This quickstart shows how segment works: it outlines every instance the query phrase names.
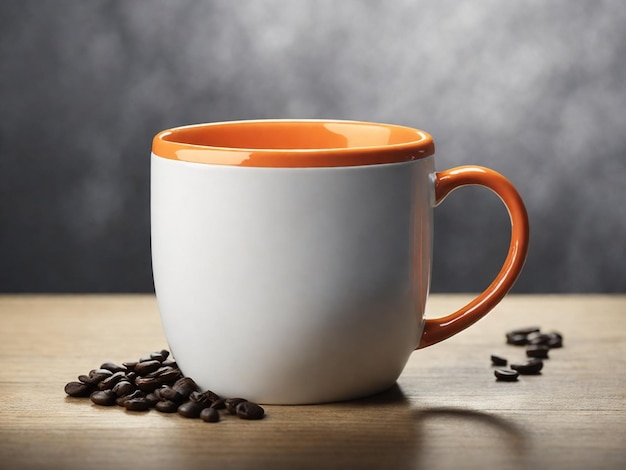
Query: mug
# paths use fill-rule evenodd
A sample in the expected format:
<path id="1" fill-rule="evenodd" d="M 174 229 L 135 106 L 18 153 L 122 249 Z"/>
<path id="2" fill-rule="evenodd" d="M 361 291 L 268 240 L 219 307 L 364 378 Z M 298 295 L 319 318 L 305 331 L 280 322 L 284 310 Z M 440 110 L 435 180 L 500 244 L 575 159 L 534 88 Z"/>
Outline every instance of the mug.
<path id="1" fill-rule="evenodd" d="M 502 299 L 520 274 L 528 249 L 528 219 L 524 204 L 515 188 L 504 176 L 484 167 L 466 166 L 435 172 L 433 139 L 424 131 L 403 126 L 353 121 L 321 120 L 258 120 L 201 124 L 167 129 L 154 137 L 151 158 L 151 236 L 154 285 L 164 333 L 182 373 L 194 379 L 200 387 L 227 397 L 243 397 L 263 404 L 307 404 L 356 399 L 386 390 L 396 382 L 412 352 L 451 337 L 483 317 Z M 433 230 L 433 210 L 450 192 L 464 185 L 479 185 L 491 189 L 501 198 L 509 212 L 512 226 L 510 245 L 503 267 L 488 288 L 462 309 L 442 318 L 423 318 L 429 288 Z"/>

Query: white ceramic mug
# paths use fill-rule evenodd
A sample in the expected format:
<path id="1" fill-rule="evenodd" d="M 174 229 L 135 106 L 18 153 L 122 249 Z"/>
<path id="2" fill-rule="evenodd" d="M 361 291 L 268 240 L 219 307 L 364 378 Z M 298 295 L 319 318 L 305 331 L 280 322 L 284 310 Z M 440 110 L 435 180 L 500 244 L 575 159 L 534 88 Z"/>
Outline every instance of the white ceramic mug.
<path id="1" fill-rule="evenodd" d="M 241 396 L 261 403 L 286 404 L 319 403 L 357 398 L 383 391 L 395 383 L 412 352 L 452 336 L 481 318 L 501 300 L 521 272 L 528 246 L 528 219 L 522 200 L 507 178 L 483 167 L 467 166 L 435 173 L 433 140 L 426 132 L 405 127 L 353 121 L 279 120 L 215 123 L 181 127 L 161 132 L 154 139 L 151 160 L 151 208 L 153 273 L 158 304 L 167 342 L 183 373 L 195 379 L 199 386 L 225 396 Z M 445 318 L 424 320 L 431 265 L 434 208 L 452 189 L 469 184 L 483 185 L 498 193 L 511 215 L 512 233 L 509 252 L 501 271 L 491 285 L 471 303 Z"/>

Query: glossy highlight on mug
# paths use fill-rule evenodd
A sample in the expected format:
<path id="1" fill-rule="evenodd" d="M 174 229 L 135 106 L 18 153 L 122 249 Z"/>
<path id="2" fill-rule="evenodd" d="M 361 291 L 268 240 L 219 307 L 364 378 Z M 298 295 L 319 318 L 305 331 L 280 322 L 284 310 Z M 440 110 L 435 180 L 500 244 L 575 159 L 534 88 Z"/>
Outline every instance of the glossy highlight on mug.
<path id="1" fill-rule="evenodd" d="M 259 120 L 201 124 L 178 127 L 160 132 L 153 140 L 153 153 L 159 157 L 196 163 L 238 166 L 286 168 L 311 167 L 336 167 L 396 163 L 420 159 L 434 154 L 434 145 L 432 137 L 424 131 L 401 126 L 353 121 L 325 120 Z"/>

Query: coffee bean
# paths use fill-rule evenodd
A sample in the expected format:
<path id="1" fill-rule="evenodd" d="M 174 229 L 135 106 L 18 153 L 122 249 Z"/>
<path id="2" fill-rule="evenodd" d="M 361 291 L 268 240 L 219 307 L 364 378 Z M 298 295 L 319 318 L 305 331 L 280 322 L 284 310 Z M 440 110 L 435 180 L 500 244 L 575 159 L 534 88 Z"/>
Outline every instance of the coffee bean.
<path id="1" fill-rule="evenodd" d="M 563 345 L 563 338 L 562 334 L 555 332 L 550 332 L 552 333 L 548 333 L 549 338 L 547 344 L 550 348 L 561 348 Z"/>
<path id="2" fill-rule="evenodd" d="M 157 370 L 147 374 L 143 377 L 158 378 L 164 384 L 169 383 L 173 383 L 180 378 L 181 378 L 181 374 L 180 370 L 169 366 L 164 366 L 157 369 Z"/>
<path id="3" fill-rule="evenodd" d="M 195 403 L 197 403 L 206 407 L 211 406 L 212 402 L 208 396 L 201 392 L 195 391 L 190 394 L 189 399 L 191 401 Z"/>
<path id="4" fill-rule="evenodd" d="M 507 334 L 506 336 L 507 340 L 507 344 L 509 344 L 519 346 L 525 345 L 529 342 L 526 335 L 517 334 L 513 334 L 511 335 Z"/>
<path id="5" fill-rule="evenodd" d="M 539 327 L 533 326 L 518 328 L 507 332 L 506 334 L 507 344 L 517 345 L 519 346 L 527 344 L 529 335 L 533 334 L 540 331 Z"/>
<path id="6" fill-rule="evenodd" d="M 506 334 L 509 335 L 523 335 L 527 336 L 532 333 L 538 332 L 540 331 L 540 327 L 534 326 L 530 326 L 528 327 L 518 328 L 510 331 Z"/>
<path id="7" fill-rule="evenodd" d="M 125 400 L 128 400 L 128 396 L 126 395 L 125 395 L 117 398 L 115 402 L 117 406 L 124 407 Z"/>
<path id="8" fill-rule="evenodd" d="M 140 390 L 134 390 L 133 392 L 128 395 L 121 396 L 116 399 L 116 404 L 123 407 L 126 400 L 141 398 L 145 398 L 146 394 Z"/>
<path id="9" fill-rule="evenodd" d="M 219 400 L 220 398 L 218 395 L 210 390 L 203 392 L 192 392 L 189 397 L 190 400 L 203 404 L 207 404 L 210 405 Z"/>
<path id="10" fill-rule="evenodd" d="M 257 420 L 263 418 L 264 414 L 264 409 L 257 404 L 247 401 L 242 401 L 236 405 L 236 413 L 241 419 L 252 420 Z"/>
<path id="11" fill-rule="evenodd" d="M 150 359 L 146 361 L 138 363 L 135 367 L 134 372 L 141 376 L 144 376 L 159 369 L 162 366 L 160 361 Z"/>
<path id="12" fill-rule="evenodd" d="M 499 356 L 495 355 L 491 355 L 491 361 L 493 365 L 504 366 L 506 366 L 508 362 L 506 358 Z"/>
<path id="13" fill-rule="evenodd" d="M 515 364 L 511 364 L 511 369 L 515 370 L 522 375 L 534 375 L 539 374 L 543 366 L 543 361 L 540 359 L 531 359 L 525 363 Z"/>
<path id="14" fill-rule="evenodd" d="M 520 373 L 514 370 L 502 369 L 495 369 L 494 374 L 497 380 L 500 381 L 517 381 L 519 374 Z"/>
<path id="15" fill-rule="evenodd" d="M 176 413 L 178 409 L 179 405 L 180 404 L 173 401 L 167 400 L 163 400 L 158 402 L 155 405 L 155 409 L 160 412 L 165 413 Z"/>
<path id="16" fill-rule="evenodd" d="M 165 350 L 161 350 L 161 351 L 150 353 L 150 358 L 154 360 L 157 360 L 162 363 L 169 355 L 169 351 Z"/>
<path id="17" fill-rule="evenodd" d="M 173 384 L 181 375 L 180 371 L 166 366 L 150 373 L 135 379 L 135 385 L 142 390 L 149 392 L 155 391 L 155 390 L 163 385 Z"/>
<path id="18" fill-rule="evenodd" d="M 135 384 L 139 390 L 149 393 L 154 391 L 158 388 L 163 385 L 158 378 L 148 377 L 137 377 L 135 380 Z"/>
<path id="19" fill-rule="evenodd" d="M 135 361 L 131 361 L 129 362 L 123 362 L 122 365 L 129 371 L 134 371 L 136 366 L 139 363 Z"/>
<path id="20" fill-rule="evenodd" d="M 128 395 L 135 391 L 135 386 L 130 382 L 126 380 L 122 380 L 115 385 L 111 390 L 119 397 Z"/>
<path id="21" fill-rule="evenodd" d="M 168 401 L 172 401 L 179 404 L 183 402 L 186 398 L 177 391 L 170 386 L 165 385 L 160 388 L 156 390 L 155 389 L 155 393 L 159 399 L 163 401 L 167 400 Z"/>
<path id="22" fill-rule="evenodd" d="M 77 382 L 76 381 L 67 383 L 64 390 L 66 394 L 72 397 L 86 397 L 90 395 L 93 391 L 93 385 L 82 382 Z"/>
<path id="23" fill-rule="evenodd" d="M 146 396 L 146 393 L 140 390 L 136 390 L 126 396 L 128 399 L 143 398 Z"/>
<path id="24" fill-rule="evenodd" d="M 126 379 L 126 373 L 122 371 L 115 373 L 103 380 L 97 385 L 100 390 L 112 389 L 116 384 L 122 380 Z"/>
<path id="25" fill-rule="evenodd" d="M 158 397 L 157 397 L 155 393 L 148 393 L 145 398 L 150 404 L 151 408 L 152 407 L 156 405 L 156 403 L 160 401 Z"/>
<path id="26" fill-rule="evenodd" d="M 199 415 L 202 420 L 206 422 L 218 422 L 220 419 L 220 415 L 218 411 L 215 409 L 210 407 L 202 410 Z"/>
<path id="27" fill-rule="evenodd" d="M 117 396 L 110 390 L 100 390 L 92 393 L 90 396 L 91 401 L 95 404 L 102 406 L 113 406 L 116 402 Z"/>
<path id="28" fill-rule="evenodd" d="M 149 410 L 152 406 L 150 402 L 147 398 L 136 398 L 132 399 L 128 399 L 125 401 L 123 406 L 129 411 L 145 411 Z"/>
<path id="29" fill-rule="evenodd" d="M 216 410 L 225 409 L 226 407 L 226 399 L 224 398 L 219 398 L 219 399 L 213 402 L 210 407 L 216 409 Z"/>
<path id="30" fill-rule="evenodd" d="M 89 377 L 99 376 L 97 375 L 102 376 L 105 378 L 113 374 L 113 372 L 107 369 L 99 368 L 98 369 L 94 369 L 89 372 Z"/>
<path id="31" fill-rule="evenodd" d="M 549 346 L 541 345 L 529 345 L 526 349 L 526 353 L 527 357 L 546 359 L 548 358 L 548 353 L 550 349 Z"/>
<path id="32" fill-rule="evenodd" d="M 127 368 L 121 365 L 116 364 L 112 362 L 105 362 L 99 367 L 102 369 L 106 369 L 112 372 L 112 373 L 121 372 L 126 372 Z"/>
<path id="33" fill-rule="evenodd" d="M 162 362 L 163 367 L 164 366 L 169 366 L 174 368 L 178 368 L 178 366 L 175 360 L 171 359 L 167 359 Z"/>
<path id="34" fill-rule="evenodd" d="M 191 401 L 187 401 L 179 406 L 177 410 L 179 415 L 188 418 L 198 418 L 202 410 L 207 407 Z"/>
<path id="35" fill-rule="evenodd" d="M 95 385 L 99 384 L 102 381 L 114 374 L 112 372 L 106 369 L 94 369 L 89 372 L 89 375 L 82 375 L 78 377 L 79 381 L 90 384 Z"/>
<path id="36" fill-rule="evenodd" d="M 548 335 L 541 333 L 536 332 L 538 333 L 533 333 L 527 337 L 528 341 L 528 344 L 533 345 L 547 345 L 547 344 L 550 339 Z"/>
<path id="37" fill-rule="evenodd" d="M 172 388 L 182 395 L 184 398 L 188 398 L 193 391 L 199 391 L 199 387 L 194 380 L 188 377 L 183 377 L 175 382 L 172 386 Z"/>
<path id="38" fill-rule="evenodd" d="M 211 402 L 214 402 L 220 399 L 221 397 L 214 392 L 210 390 L 207 390 L 203 392 L 203 393 L 208 396 Z"/>
<path id="39" fill-rule="evenodd" d="M 93 382 L 91 376 L 83 374 L 78 376 L 78 380 L 82 383 L 94 386 L 98 384 L 96 383 L 95 385 Z"/>
<path id="40" fill-rule="evenodd" d="M 225 406 L 228 412 L 232 415 L 238 414 L 237 413 L 236 408 L 238 404 L 243 403 L 241 402 L 245 402 L 248 400 L 241 398 L 227 398 L 225 402 Z"/>

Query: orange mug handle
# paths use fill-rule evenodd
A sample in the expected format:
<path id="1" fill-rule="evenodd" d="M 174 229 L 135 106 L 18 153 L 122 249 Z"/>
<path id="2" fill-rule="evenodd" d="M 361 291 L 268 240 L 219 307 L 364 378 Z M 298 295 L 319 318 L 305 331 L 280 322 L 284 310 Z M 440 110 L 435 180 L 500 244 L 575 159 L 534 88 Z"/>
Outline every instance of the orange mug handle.
<path id="1" fill-rule="evenodd" d="M 499 303 L 514 284 L 520 274 L 527 255 L 529 240 L 529 224 L 527 212 L 521 197 L 510 181 L 500 174 L 490 169 L 478 166 L 462 166 L 435 173 L 435 206 L 441 203 L 448 194 L 457 188 L 468 185 L 477 185 L 486 187 L 496 193 L 504 203 L 509 213 L 511 224 L 511 238 L 507 256 L 500 271 L 494 280 L 479 296 L 457 311 L 449 315 L 438 318 L 425 320 L 424 330 L 419 343 L 416 349 L 420 349 L 442 341 L 458 333 L 471 325 L 483 317 Z"/>

